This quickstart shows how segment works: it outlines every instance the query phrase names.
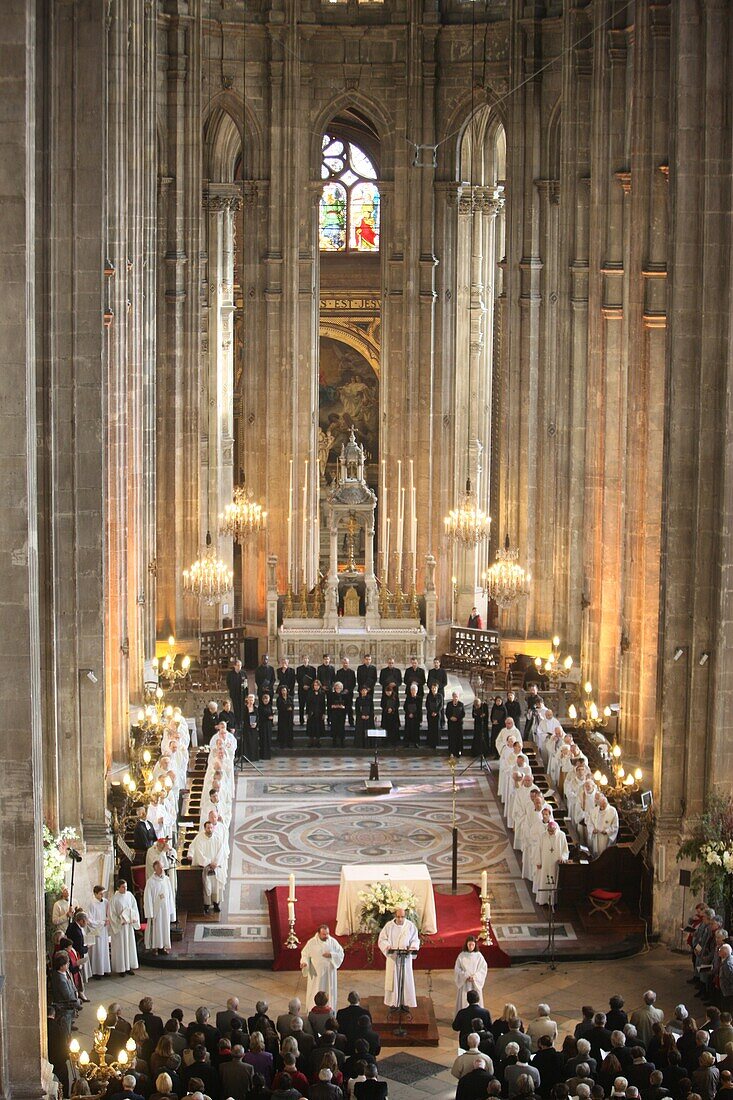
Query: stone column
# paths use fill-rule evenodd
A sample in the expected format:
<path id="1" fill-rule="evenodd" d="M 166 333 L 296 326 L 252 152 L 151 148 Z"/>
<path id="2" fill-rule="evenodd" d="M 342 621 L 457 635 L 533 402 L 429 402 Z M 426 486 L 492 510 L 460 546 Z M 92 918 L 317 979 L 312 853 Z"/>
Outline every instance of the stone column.
<path id="1" fill-rule="evenodd" d="M 0 405 L 0 465 L 3 471 L 3 520 L 0 538 L 0 651 L 2 655 L 0 757 L 3 779 L 3 796 L 0 811 L 0 968 L 5 979 L 0 999 L 0 1079 L 4 1096 L 30 1100 L 42 1097 L 41 1058 L 45 1051 L 45 956 L 40 823 L 43 818 L 43 797 L 40 616 L 39 612 L 36 364 L 36 78 L 36 3 L 32 0 L 7 0 L 0 21 L 0 48 L 3 58 L 3 110 L 0 125 L 0 154 L 3 166 L 0 188 L 0 279 L 3 290 L 3 307 L 0 313 L 0 343 L 3 349 L 2 398 Z"/>

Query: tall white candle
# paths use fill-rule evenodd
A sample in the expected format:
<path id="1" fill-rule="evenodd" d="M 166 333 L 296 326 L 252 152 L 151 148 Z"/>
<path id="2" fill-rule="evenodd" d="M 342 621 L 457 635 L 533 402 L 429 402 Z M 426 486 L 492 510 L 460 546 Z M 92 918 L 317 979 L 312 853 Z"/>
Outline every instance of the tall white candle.
<path id="1" fill-rule="evenodd" d="M 289 876 L 289 888 L 288 901 L 295 901 L 295 876 L 292 872 Z"/>
<path id="2" fill-rule="evenodd" d="M 387 586 L 389 575 L 389 556 L 390 534 L 391 519 L 387 515 L 386 522 L 386 535 L 384 549 L 384 582 Z"/>
<path id="3" fill-rule="evenodd" d="M 307 501 L 308 479 L 308 459 L 305 459 L 305 465 L 303 491 L 302 518 L 302 540 L 301 555 L 302 559 L 301 563 L 302 567 L 304 584 L 307 584 Z"/>
<path id="4" fill-rule="evenodd" d="M 288 583 L 292 584 L 292 550 L 293 552 L 292 539 L 293 505 L 294 489 L 294 482 L 293 459 L 289 459 L 289 495 L 288 512 L 287 535 L 288 539 L 287 554 L 287 567 Z"/>
<path id="5" fill-rule="evenodd" d="M 382 458 L 381 467 L 381 497 L 379 501 L 379 507 L 381 519 L 380 528 L 380 539 L 382 554 L 384 556 L 384 544 L 386 536 L 387 495 L 386 478 L 386 460 Z"/>
<path id="6" fill-rule="evenodd" d="M 481 896 L 485 898 L 487 895 L 488 880 L 487 871 L 483 869 L 481 876 Z"/>

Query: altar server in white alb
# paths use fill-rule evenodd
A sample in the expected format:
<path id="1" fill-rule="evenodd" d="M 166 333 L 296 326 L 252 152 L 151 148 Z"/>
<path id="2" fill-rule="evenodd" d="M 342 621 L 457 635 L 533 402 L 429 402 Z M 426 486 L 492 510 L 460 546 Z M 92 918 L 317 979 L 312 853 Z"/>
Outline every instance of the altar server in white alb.
<path id="1" fill-rule="evenodd" d="M 220 912 L 221 891 L 226 882 L 227 854 L 223 832 L 215 833 L 215 823 L 208 819 L 195 837 L 189 848 L 189 853 L 193 866 L 202 868 L 202 880 L 204 911 L 207 915 L 212 904 L 215 912 Z"/>
<path id="2" fill-rule="evenodd" d="M 479 948 L 477 940 L 472 936 L 468 936 L 463 949 L 457 957 L 454 968 L 454 975 L 457 988 L 456 1006 L 455 1013 L 468 1006 L 467 994 L 473 990 L 479 994 L 479 1005 L 483 1007 L 483 989 L 487 974 L 488 967 L 485 959 Z"/>
<path id="3" fill-rule="evenodd" d="M 120 975 L 131 974 L 139 968 L 135 937 L 135 931 L 140 929 L 140 919 L 138 906 L 134 895 L 127 890 L 127 882 L 121 878 L 117 884 L 117 888 L 109 904 L 111 939 L 111 961 L 112 971 Z"/>
<path id="4" fill-rule="evenodd" d="M 405 909 L 397 907 L 393 920 L 388 921 L 381 930 L 378 941 L 379 948 L 385 956 L 386 960 L 384 1004 L 394 1008 L 407 1007 L 416 1007 L 417 1001 L 413 970 L 413 958 L 410 954 L 404 958 L 404 977 L 401 1001 L 399 986 L 399 970 L 391 951 L 401 950 L 416 951 L 421 947 L 417 928 L 413 922 L 407 919 Z"/>
<path id="5" fill-rule="evenodd" d="M 536 882 L 537 882 L 536 899 L 538 904 L 554 904 L 556 900 L 558 870 L 560 862 L 567 862 L 569 855 L 568 840 L 555 821 L 551 820 L 547 825 L 546 830 L 542 836 L 537 847 Z"/>
<path id="6" fill-rule="evenodd" d="M 94 897 L 87 907 L 87 922 L 86 935 L 89 948 L 89 957 L 92 975 L 99 978 L 110 972 L 109 904 L 104 895 L 104 887 L 99 885 L 94 887 L 93 892 Z"/>
<path id="7" fill-rule="evenodd" d="M 176 918 L 175 899 L 170 879 L 164 874 L 160 859 L 154 862 L 154 873 L 145 886 L 143 901 L 147 925 L 145 932 L 145 945 L 148 950 L 155 950 L 163 954 L 169 954 L 171 944 L 170 925 Z"/>
<path id="8" fill-rule="evenodd" d="M 328 1004 L 333 1007 L 338 1004 L 337 985 L 337 973 L 344 960 L 344 951 L 340 944 L 330 933 L 329 926 L 323 923 L 302 948 L 300 964 L 302 972 L 307 980 L 306 1003 L 311 1009 L 317 992 L 325 992 L 328 996 Z"/>

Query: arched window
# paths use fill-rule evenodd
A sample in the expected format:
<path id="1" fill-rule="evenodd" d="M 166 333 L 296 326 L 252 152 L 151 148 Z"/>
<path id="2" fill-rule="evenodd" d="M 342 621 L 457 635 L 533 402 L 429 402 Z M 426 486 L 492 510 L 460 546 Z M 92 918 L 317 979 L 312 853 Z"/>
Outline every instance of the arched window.
<path id="1" fill-rule="evenodd" d="M 356 145 L 327 134 L 323 136 L 321 177 L 324 181 L 319 210 L 319 247 L 321 251 L 345 252 L 349 251 L 374 252 L 379 250 L 380 196 L 376 184 L 377 174 L 371 159 Z"/>

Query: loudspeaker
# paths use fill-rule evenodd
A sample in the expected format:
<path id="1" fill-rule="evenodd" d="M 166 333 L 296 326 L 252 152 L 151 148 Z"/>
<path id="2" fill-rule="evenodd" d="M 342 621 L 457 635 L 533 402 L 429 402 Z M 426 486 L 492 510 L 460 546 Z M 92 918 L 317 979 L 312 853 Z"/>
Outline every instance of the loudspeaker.
<path id="1" fill-rule="evenodd" d="M 691 871 L 687 870 L 681 869 L 679 873 L 679 886 L 686 887 L 690 887 L 691 883 Z"/>

